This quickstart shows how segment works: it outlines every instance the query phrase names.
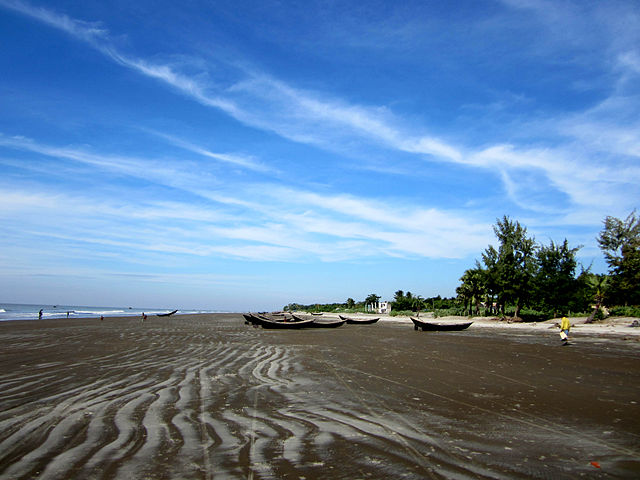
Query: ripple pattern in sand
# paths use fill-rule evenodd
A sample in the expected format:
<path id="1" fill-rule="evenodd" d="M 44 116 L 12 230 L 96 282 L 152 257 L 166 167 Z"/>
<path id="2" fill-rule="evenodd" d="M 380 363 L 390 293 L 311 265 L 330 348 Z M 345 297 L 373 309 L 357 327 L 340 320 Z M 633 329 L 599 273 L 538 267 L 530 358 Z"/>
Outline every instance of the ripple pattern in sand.
<path id="1" fill-rule="evenodd" d="M 283 332 L 269 332 L 245 327 L 239 323 L 207 324 L 182 328 L 160 323 L 154 326 L 128 325 L 117 328 L 75 332 L 51 346 L 41 335 L 25 336 L 8 346 L 4 354 L 10 357 L 33 342 L 34 358 L 25 358 L 18 369 L 0 374 L 0 479 L 202 479 L 225 478 L 271 479 L 290 478 L 526 478 L 526 473 L 508 472 L 481 459 L 473 448 L 463 448 L 447 441 L 446 429 L 456 427 L 429 409 L 406 410 L 392 405 L 397 388 L 388 395 L 367 395 L 367 375 L 342 367 L 320 353 L 311 359 L 295 344 L 270 341 Z M 492 440 L 478 437 L 478 449 L 490 455 Z M 68 350 L 68 355 L 60 355 L 59 349 Z"/>

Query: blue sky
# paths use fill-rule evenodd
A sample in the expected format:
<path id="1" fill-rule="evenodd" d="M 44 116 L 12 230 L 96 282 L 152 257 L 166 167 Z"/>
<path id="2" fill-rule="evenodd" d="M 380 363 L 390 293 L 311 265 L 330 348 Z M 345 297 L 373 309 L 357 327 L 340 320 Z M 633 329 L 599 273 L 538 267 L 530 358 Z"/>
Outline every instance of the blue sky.
<path id="1" fill-rule="evenodd" d="M 606 215 L 625 217 L 640 204 L 640 6 L 636 1 L 565 1 L 521 0 L 429 2 L 145 1 L 0 1 L 0 288 L 2 301 L 242 310 L 279 308 L 292 301 L 304 303 L 360 300 L 373 292 L 388 300 L 398 288 L 424 296 L 453 295 L 460 276 L 494 239 L 492 226 L 503 214 L 520 221 L 539 242 L 568 240 L 572 246 L 583 245 L 579 259 L 597 271 L 607 270 L 595 239 Z"/>

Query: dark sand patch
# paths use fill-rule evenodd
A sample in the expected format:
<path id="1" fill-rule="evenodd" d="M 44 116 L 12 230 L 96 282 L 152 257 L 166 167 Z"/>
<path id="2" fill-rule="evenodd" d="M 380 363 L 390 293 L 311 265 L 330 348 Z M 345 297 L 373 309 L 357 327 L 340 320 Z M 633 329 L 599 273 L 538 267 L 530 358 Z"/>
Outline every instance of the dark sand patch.
<path id="1" fill-rule="evenodd" d="M 624 341 L 580 342 L 572 347 L 561 347 L 555 331 L 516 335 L 499 329 L 479 329 L 456 333 L 415 332 L 409 325 L 380 322 L 374 325 L 292 331 L 269 331 L 245 326 L 241 314 L 150 317 L 144 324 L 137 318 L 5 322 L 0 325 L 2 372 L 0 376 L 0 479 L 212 478 L 579 478 L 638 478 L 640 471 L 640 358 L 637 346 Z"/>

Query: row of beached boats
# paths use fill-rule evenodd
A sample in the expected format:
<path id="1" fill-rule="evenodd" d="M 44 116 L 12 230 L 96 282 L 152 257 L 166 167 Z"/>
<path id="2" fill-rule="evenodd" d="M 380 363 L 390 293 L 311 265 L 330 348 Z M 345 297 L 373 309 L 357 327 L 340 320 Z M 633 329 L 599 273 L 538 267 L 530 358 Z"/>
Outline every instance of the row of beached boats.
<path id="1" fill-rule="evenodd" d="M 337 319 L 332 319 L 320 318 L 320 315 L 314 315 L 310 318 L 300 316 L 295 314 L 273 313 L 269 314 L 263 313 L 249 313 L 243 315 L 245 319 L 245 324 L 249 324 L 269 329 L 290 329 L 313 328 L 335 328 L 340 327 L 345 324 L 357 324 L 362 325 L 376 323 L 380 318 L 366 319 L 357 319 L 341 316 Z"/>
<path id="2" fill-rule="evenodd" d="M 376 323 L 380 318 L 366 318 L 362 319 L 354 318 L 338 315 L 338 319 L 320 318 L 322 314 L 312 314 L 312 318 L 286 313 L 275 312 L 270 314 L 264 313 L 251 313 L 243 314 L 246 324 L 269 329 L 291 329 L 314 328 L 335 328 L 343 326 L 344 324 L 369 325 Z M 411 317 L 415 330 L 430 331 L 460 331 L 469 327 L 474 322 L 455 323 L 453 324 L 449 323 L 427 322 Z"/>

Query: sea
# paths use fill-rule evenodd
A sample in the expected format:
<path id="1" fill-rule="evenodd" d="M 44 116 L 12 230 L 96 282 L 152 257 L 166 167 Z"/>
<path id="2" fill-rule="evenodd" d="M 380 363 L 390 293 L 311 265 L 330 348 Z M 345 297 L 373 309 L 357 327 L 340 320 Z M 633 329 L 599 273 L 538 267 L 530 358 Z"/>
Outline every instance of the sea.
<path id="1" fill-rule="evenodd" d="M 74 318 L 111 317 L 134 316 L 140 316 L 144 313 L 151 315 L 170 312 L 170 309 L 154 308 L 122 307 L 105 307 L 70 305 L 23 304 L 5 303 L 0 303 L 0 321 L 17 320 L 39 320 L 39 312 L 42 308 L 42 319 Z M 186 310 L 179 310 L 175 315 L 185 314 L 208 313 L 227 313 L 213 310 L 199 310 L 190 309 Z"/>

